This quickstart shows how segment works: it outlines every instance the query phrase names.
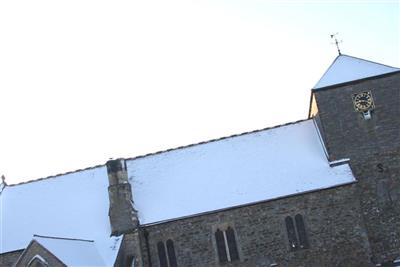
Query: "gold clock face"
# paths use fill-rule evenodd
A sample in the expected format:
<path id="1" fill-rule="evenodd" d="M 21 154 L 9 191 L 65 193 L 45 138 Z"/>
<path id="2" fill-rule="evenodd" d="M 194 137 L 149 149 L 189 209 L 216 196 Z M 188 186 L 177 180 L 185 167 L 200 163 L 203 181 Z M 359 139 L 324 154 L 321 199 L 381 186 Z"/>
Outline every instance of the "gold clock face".
<path id="1" fill-rule="evenodd" d="M 353 95 L 353 102 L 355 110 L 359 112 L 364 112 L 370 110 L 371 110 L 374 108 L 374 104 L 371 92 L 369 91 L 367 92 L 363 92 L 356 94 Z"/>

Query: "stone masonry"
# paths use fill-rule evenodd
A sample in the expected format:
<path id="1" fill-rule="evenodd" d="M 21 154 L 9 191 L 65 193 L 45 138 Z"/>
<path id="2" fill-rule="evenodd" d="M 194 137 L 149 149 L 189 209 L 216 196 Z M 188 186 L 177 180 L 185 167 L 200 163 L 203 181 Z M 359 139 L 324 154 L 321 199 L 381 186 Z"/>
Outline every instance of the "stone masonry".
<path id="1" fill-rule="evenodd" d="M 135 231 L 137 228 L 138 221 L 136 212 L 133 207 L 131 186 L 128 181 L 125 161 L 120 159 L 115 160 L 111 160 L 106 163 L 109 182 L 109 188 L 108 186 L 110 206 L 109 211 L 109 216 L 111 228 L 111 235 L 119 235 Z"/>
<path id="2" fill-rule="evenodd" d="M 142 244 L 143 255 L 145 266 L 159 267 L 159 263 L 156 245 L 158 241 L 164 241 L 171 238 L 174 242 L 179 266 L 219 266 L 214 237 L 214 230 L 219 226 L 225 224 L 231 225 L 235 229 L 240 257 L 239 261 L 226 264 L 222 266 L 270 266 L 264 264 L 268 258 L 274 260 L 280 266 L 372 266 L 369 261 L 370 249 L 366 232 L 360 211 L 360 206 L 356 197 L 359 193 L 356 183 L 332 189 L 324 190 L 237 208 L 150 226 L 142 227 L 148 232 L 149 250 Z M 293 216 L 297 214 L 303 214 L 310 245 L 310 249 L 291 251 L 289 245 L 284 221 L 286 216 Z M 347 262 L 355 265 L 342 265 Z M 152 264 L 149 264 L 149 257 Z"/>
<path id="3" fill-rule="evenodd" d="M 314 92 L 318 109 L 320 128 L 331 160 L 350 158 L 351 167 L 358 181 L 358 186 L 360 193 L 359 198 L 361 205 L 362 215 L 367 231 L 372 253 L 372 262 L 379 263 L 394 259 L 400 255 L 400 73 L 397 72 L 372 79 L 367 79 L 324 90 L 318 90 Z M 371 91 L 374 100 L 375 106 L 370 120 L 365 120 L 359 113 L 354 110 L 351 98 L 353 94 L 364 91 Z"/>
<path id="4" fill-rule="evenodd" d="M 23 248 L 22 250 L 13 251 L 1 254 L 0 255 L 0 265 L 3 266 L 13 266 L 16 262 L 20 256 L 23 252 Z"/>
<path id="5" fill-rule="evenodd" d="M 374 266 L 380 263 L 391 262 L 400 255 L 400 72 L 375 78 L 348 83 L 340 86 L 317 90 L 312 93 L 316 112 L 312 114 L 316 121 L 327 150 L 330 161 L 348 158 L 357 182 L 343 186 L 226 210 L 152 225 L 141 225 L 139 234 L 142 254 L 143 266 L 160 267 L 156 243 L 173 239 L 178 266 L 273 266 L 273 262 L 281 266 Z M 230 225 L 235 231 L 240 260 L 222 264 L 219 263 L 214 234 L 217 227 Z M 299 213 L 304 217 L 305 225 L 310 245 L 308 249 L 291 250 L 284 221 L 286 216 L 294 216 Z M 371 120 L 366 120 L 353 108 L 352 95 L 364 91 L 371 91 L 375 105 Z"/>
<path id="6" fill-rule="evenodd" d="M 42 265 L 44 266 L 55 267 L 66 267 L 66 265 L 62 262 L 49 251 L 34 240 L 29 244 L 29 245 L 20 258 L 16 264 L 15 267 L 22 267 L 31 266 L 29 264 L 33 258 L 37 255 L 39 255 L 41 259 L 45 260 L 46 265 Z"/>

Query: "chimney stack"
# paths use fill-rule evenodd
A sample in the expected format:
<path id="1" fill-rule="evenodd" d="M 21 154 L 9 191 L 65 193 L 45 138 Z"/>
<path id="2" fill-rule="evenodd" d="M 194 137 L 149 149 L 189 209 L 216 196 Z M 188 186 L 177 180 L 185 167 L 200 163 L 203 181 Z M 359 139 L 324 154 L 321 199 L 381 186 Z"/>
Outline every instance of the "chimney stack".
<path id="1" fill-rule="evenodd" d="M 118 236 L 122 234 L 131 233 L 137 229 L 138 223 L 137 211 L 133 207 L 132 192 L 130 183 L 128 181 L 128 176 L 125 159 L 116 159 L 114 160 L 109 160 L 106 164 L 109 183 L 108 191 L 109 193 L 109 216 L 111 228 L 111 236 Z"/>

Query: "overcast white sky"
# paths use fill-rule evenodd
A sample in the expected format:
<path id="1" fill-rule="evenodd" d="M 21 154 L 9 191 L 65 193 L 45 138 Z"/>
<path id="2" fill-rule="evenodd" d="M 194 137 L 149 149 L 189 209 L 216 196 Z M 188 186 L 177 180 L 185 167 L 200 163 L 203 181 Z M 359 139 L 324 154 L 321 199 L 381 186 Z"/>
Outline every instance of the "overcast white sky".
<path id="1" fill-rule="evenodd" d="M 5 174 L 7 183 L 14 183 L 105 163 L 108 158 L 129 157 L 306 118 L 308 110 L 310 91 L 337 54 L 329 35 L 338 31 L 343 53 L 375 61 L 400 68 L 400 1 L 302 1 L 221 0 L 105 1 L 72 0 L 64 1 L 5 1 L 0 3 L 0 175 Z"/>

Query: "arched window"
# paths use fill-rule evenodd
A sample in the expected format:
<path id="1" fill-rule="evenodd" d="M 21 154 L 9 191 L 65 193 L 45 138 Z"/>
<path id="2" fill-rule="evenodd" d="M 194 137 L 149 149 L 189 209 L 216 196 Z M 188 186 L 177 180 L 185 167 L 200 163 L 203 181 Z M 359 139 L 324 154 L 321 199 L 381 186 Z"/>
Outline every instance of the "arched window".
<path id="1" fill-rule="evenodd" d="M 230 262 L 232 261 L 239 260 L 239 255 L 234 231 L 232 227 L 228 227 L 227 229 L 223 231 L 219 229 L 215 232 L 215 237 L 217 248 L 219 260 L 220 263 Z"/>
<path id="2" fill-rule="evenodd" d="M 293 250 L 297 249 L 298 245 L 298 243 L 293 221 L 292 217 L 288 216 L 285 219 L 285 221 L 287 232 L 288 239 L 291 250 Z"/>
<path id="3" fill-rule="evenodd" d="M 295 216 L 296 230 L 297 228 L 298 237 L 300 248 L 308 248 L 309 246 L 305 228 L 303 219 L 302 215 L 298 214 Z"/>
<path id="4" fill-rule="evenodd" d="M 288 239 L 290 248 L 292 250 L 309 248 L 309 245 L 305 227 L 303 216 L 299 214 L 298 213 L 295 217 L 294 223 L 292 217 L 288 216 L 285 218 L 285 222 L 286 226 Z"/>
<path id="5" fill-rule="evenodd" d="M 229 251 L 231 261 L 238 260 L 239 258 L 236 242 L 234 231 L 231 227 L 228 227 L 226 231 L 226 235 Z"/>
<path id="6" fill-rule="evenodd" d="M 39 255 L 35 255 L 30 261 L 28 264 L 28 267 L 48 267 L 48 265 L 44 259 L 40 256 Z"/>
<path id="7" fill-rule="evenodd" d="M 225 245 L 224 234 L 220 229 L 217 229 L 216 233 L 215 231 L 215 236 L 219 260 L 222 263 L 224 263 L 228 261 L 226 249 Z"/>
<path id="8" fill-rule="evenodd" d="M 170 238 L 166 241 L 166 245 L 165 247 L 164 242 L 161 241 L 157 243 L 157 247 L 160 265 L 160 267 L 177 267 L 177 261 L 173 242 Z"/>
<path id="9" fill-rule="evenodd" d="M 160 242 L 157 243 L 158 256 L 159 256 L 160 267 L 168 267 L 167 259 L 165 249 L 164 243 L 160 241 Z"/>
<path id="10" fill-rule="evenodd" d="M 166 243 L 167 248 L 167 252 L 169 261 L 169 266 L 172 267 L 177 267 L 177 264 L 175 252 L 173 242 L 170 238 Z"/>

